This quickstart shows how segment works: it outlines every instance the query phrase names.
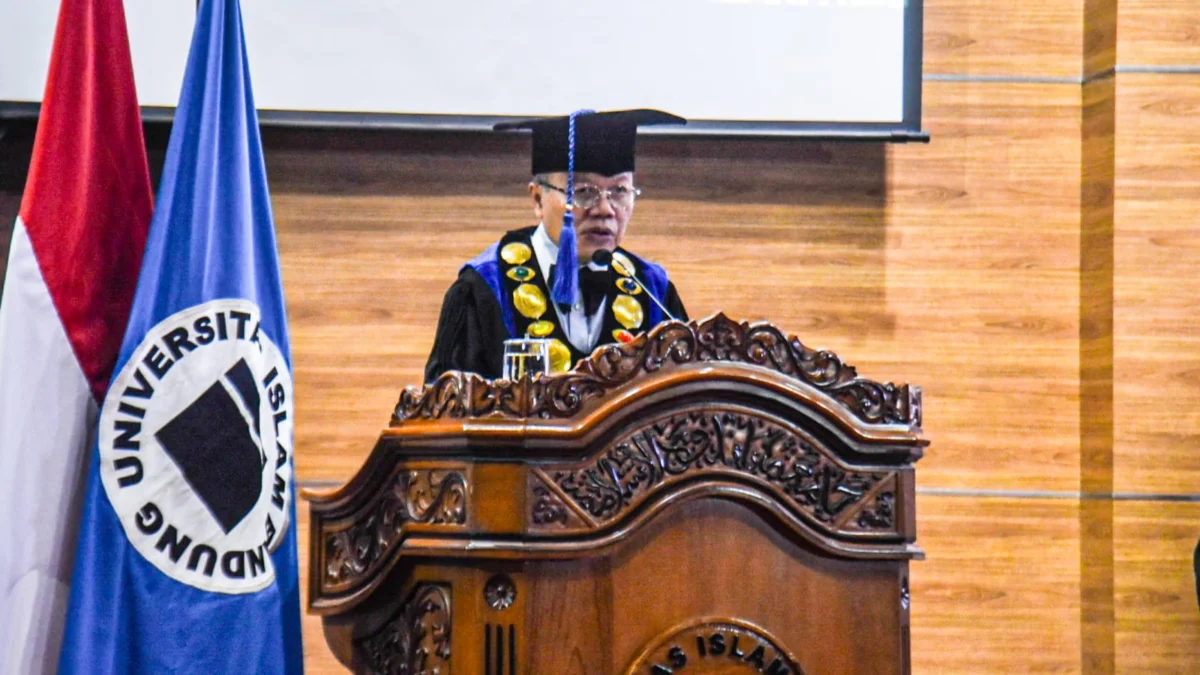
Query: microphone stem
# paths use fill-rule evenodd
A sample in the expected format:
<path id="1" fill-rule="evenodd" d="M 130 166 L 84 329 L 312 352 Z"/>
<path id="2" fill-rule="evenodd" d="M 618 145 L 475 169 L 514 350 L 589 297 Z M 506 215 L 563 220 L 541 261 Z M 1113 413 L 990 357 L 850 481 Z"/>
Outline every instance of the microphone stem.
<path id="1" fill-rule="evenodd" d="M 676 317 L 670 312 L 640 280 L 635 278 L 635 282 L 644 290 L 651 299 L 668 318 L 673 321 L 677 321 Z"/>

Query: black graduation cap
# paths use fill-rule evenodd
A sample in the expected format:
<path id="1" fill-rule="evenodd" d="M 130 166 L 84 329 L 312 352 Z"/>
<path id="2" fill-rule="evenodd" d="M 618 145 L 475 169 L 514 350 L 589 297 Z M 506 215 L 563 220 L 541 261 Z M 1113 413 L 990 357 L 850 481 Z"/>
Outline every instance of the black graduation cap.
<path id="1" fill-rule="evenodd" d="M 665 124 L 686 124 L 685 118 L 649 108 L 579 114 L 575 118 L 576 132 L 575 171 L 610 176 L 634 170 L 635 139 L 638 126 Z M 568 142 L 569 116 L 563 116 L 496 123 L 493 130 L 500 131 L 529 129 L 533 136 L 532 174 L 563 172 L 568 171 Z"/>

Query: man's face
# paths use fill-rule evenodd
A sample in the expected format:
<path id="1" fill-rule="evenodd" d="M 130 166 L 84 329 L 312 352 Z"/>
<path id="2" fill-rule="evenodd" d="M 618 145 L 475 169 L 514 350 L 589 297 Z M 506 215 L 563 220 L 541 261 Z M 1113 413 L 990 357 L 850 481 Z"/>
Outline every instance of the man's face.
<path id="1" fill-rule="evenodd" d="M 599 250 L 613 251 L 621 244 L 633 210 L 633 201 L 624 207 L 611 203 L 604 191 L 619 186 L 633 191 L 633 172 L 627 172 L 608 177 L 597 174 L 576 172 L 575 177 L 575 189 L 585 184 L 599 188 L 603 196 L 598 203 L 586 209 L 576 208 L 574 212 L 577 237 L 577 253 L 580 263 L 584 264 L 591 260 L 593 253 Z M 535 184 L 530 185 L 530 193 L 534 201 L 535 213 L 543 222 L 550 237 L 558 243 L 562 227 L 562 219 L 566 209 L 566 197 L 563 193 Z M 546 181 L 561 189 L 566 187 L 566 173 L 547 174 Z"/>

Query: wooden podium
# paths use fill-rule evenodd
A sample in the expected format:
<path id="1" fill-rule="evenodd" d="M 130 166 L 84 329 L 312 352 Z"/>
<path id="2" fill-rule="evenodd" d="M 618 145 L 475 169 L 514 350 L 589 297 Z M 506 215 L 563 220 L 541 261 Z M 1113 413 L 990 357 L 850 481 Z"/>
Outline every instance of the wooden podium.
<path id="1" fill-rule="evenodd" d="M 736 323 L 720 315 L 695 324 L 665 323 L 631 343 L 602 347 L 570 373 L 535 380 L 493 381 L 451 372 L 422 389 L 407 389 L 367 463 L 347 485 L 331 494 L 311 496 L 310 611 L 322 615 L 327 639 L 338 659 L 357 672 L 460 675 L 860 674 L 909 672 L 908 560 L 922 556 L 915 542 L 913 463 L 922 455 L 919 388 L 866 381 L 833 353 L 811 350 L 768 324 Z"/>

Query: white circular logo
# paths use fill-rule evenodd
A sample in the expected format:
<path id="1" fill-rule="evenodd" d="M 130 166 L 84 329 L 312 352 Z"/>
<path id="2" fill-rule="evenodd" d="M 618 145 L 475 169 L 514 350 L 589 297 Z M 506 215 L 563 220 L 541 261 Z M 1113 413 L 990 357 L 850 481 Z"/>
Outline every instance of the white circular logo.
<path id="1" fill-rule="evenodd" d="M 271 584 L 276 576 L 270 556 L 288 529 L 293 471 L 293 411 L 291 374 L 278 348 L 261 329 L 259 307 L 244 299 L 214 300 L 179 312 L 152 328 L 114 381 L 103 404 L 98 432 L 102 483 L 131 543 L 144 558 L 175 580 L 204 590 L 235 594 L 261 590 Z"/>

